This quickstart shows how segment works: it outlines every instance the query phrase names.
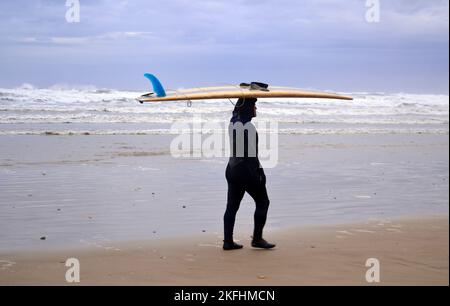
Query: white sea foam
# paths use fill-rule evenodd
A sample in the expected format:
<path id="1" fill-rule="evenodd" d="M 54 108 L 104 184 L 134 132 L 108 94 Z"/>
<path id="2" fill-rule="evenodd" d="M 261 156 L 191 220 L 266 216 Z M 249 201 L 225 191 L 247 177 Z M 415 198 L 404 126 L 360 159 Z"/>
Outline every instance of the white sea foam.
<path id="1" fill-rule="evenodd" d="M 195 101 L 190 109 L 184 102 L 173 102 L 141 104 L 134 99 L 143 92 L 98 89 L 88 86 L 75 88 L 60 84 L 47 89 L 38 89 L 27 83 L 17 89 L 0 89 L 0 123 L 3 128 L 1 134 L 14 134 L 14 129 L 4 127 L 13 124 L 49 124 L 72 123 L 80 124 L 145 123 L 167 124 L 176 121 L 191 122 L 193 114 L 201 114 L 202 118 L 210 122 L 223 122 L 228 120 L 233 107 L 228 100 Z M 449 95 L 381 94 L 357 93 L 351 95 L 356 99 L 352 101 L 304 99 L 260 99 L 258 105 L 259 118 L 266 120 L 276 120 L 280 123 L 295 124 L 290 133 L 304 133 L 306 124 L 350 125 L 346 132 L 361 131 L 353 125 L 391 125 L 387 132 L 402 132 L 409 130 L 419 132 L 448 132 L 449 116 Z M 39 133 L 35 128 L 30 131 L 15 131 L 20 134 L 30 134 Z M 367 128 L 363 132 L 375 132 L 381 129 Z M 343 130 L 341 125 L 338 130 L 329 129 L 328 131 L 339 133 Z M 110 133 L 104 130 L 89 132 L 104 134 Z M 141 133 L 134 130 L 129 133 Z M 316 131 L 325 132 L 324 128 Z M 61 131 L 62 134 L 71 132 Z M 420 128 L 424 124 L 427 128 Z"/>

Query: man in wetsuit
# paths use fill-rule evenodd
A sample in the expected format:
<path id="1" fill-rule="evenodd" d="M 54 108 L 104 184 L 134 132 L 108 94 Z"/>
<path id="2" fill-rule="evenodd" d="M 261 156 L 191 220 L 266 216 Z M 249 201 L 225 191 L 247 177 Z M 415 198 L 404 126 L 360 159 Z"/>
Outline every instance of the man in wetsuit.
<path id="1" fill-rule="evenodd" d="M 254 200 L 256 205 L 254 216 L 254 229 L 252 243 L 252 247 L 258 248 L 269 249 L 274 248 L 275 244 L 269 243 L 263 239 L 263 229 L 266 221 L 269 203 L 266 187 L 266 178 L 258 158 L 258 136 L 255 126 L 251 123 L 251 119 L 256 116 L 256 98 L 240 98 L 236 104 L 230 123 L 229 130 L 230 136 L 231 154 L 226 171 L 226 177 L 228 185 L 227 207 L 224 216 L 224 239 L 223 250 L 230 250 L 241 249 L 243 246 L 233 241 L 233 232 L 236 215 L 243 197 L 246 191 Z"/>

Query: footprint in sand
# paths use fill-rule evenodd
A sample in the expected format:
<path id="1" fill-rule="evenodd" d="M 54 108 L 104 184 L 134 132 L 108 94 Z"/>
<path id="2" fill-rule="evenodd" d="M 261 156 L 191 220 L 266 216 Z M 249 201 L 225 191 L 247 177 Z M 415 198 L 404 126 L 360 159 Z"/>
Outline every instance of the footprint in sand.
<path id="1" fill-rule="evenodd" d="M 121 251 L 121 249 L 110 245 L 104 244 L 97 242 L 93 241 L 89 241 L 82 239 L 80 239 L 80 243 L 90 246 L 103 249 L 107 251 Z M 105 239 L 106 242 L 110 240 L 106 239 Z"/>
<path id="2" fill-rule="evenodd" d="M 402 231 L 397 228 L 386 228 L 386 232 L 387 231 L 398 233 L 404 233 Z"/>
<path id="3" fill-rule="evenodd" d="M 263 275 L 258 275 L 257 278 L 262 280 L 267 279 L 267 276 Z"/>
<path id="4" fill-rule="evenodd" d="M 336 232 L 341 234 L 353 236 L 356 234 L 350 232 L 346 230 L 341 230 Z"/>
<path id="5" fill-rule="evenodd" d="M 354 197 L 358 199 L 370 199 L 373 198 L 369 195 L 355 195 Z"/>
<path id="6" fill-rule="evenodd" d="M 197 245 L 200 247 L 212 247 L 219 248 L 222 246 L 218 245 L 203 243 L 201 243 Z"/>
<path id="7" fill-rule="evenodd" d="M 369 164 L 372 166 L 382 166 L 389 165 L 388 163 L 378 162 L 373 162 Z"/>
<path id="8" fill-rule="evenodd" d="M 383 226 L 387 224 L 390 225 L 388 224 L 392 224 L 392 221 L 384 219 L 385 220 L 379 220 L 379 225 Z"/>
<path id="9" fill-rule="evenodd" d="M 121 249 L 115 247 L 109 246 L 102 246 L 104 250 L 111 251 L 121 251 Z"/>
<path id="10" fill-rule="evenodd" d="M 16 264 L 15 262 L 7 260 L 0 260 L 0 270 L 6 270 L 10 268 Z"/>
<path id="11" fill-rule="evenodd" d="M 185 256 L 188 257 L 184 259 L 187 261 L 194 262 L 197 260 L 194 258 L 196 256 L 193 254 L 186 254 Z"/>
<path id="12" fill-rule="evenodd" d="M 363 233 L 374 234 L 377 232 L 373 231 L 364 229 L 352 229 L 351 231 L 347 230 L 340 230 L 336 232 L 339 234 L 341 234 L 336 236 L 337 239 L 342 239 L 346 237 L 341 235 L 344 235 L 349 236 L 355 236 L 356 234 L 357 233 Z M 356 233 L 354 233 L 355 231 Z"/>
<path id="13" fill-rule="evenodd" d="M 373 231 L 364 229 L 355 229 L 354 231 L 361 233 L 365 233 L 374 234 L 377 232 Z"/>

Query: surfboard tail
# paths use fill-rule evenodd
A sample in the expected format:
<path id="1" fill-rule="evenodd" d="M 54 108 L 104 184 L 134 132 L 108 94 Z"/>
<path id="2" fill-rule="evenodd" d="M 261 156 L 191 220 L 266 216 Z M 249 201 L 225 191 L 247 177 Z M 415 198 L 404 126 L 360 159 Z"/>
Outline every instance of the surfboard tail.
<path id="1" fill-rule="evenodd" d="M 157 77 L 152 74 L 148 73 L 145 73 L 144 76 L 145 77 L 151 82 L 153 89 L 154 92 L 156 93 L 157 97 L 165 97 L 166 95 L 166 93 L 161 83 L 158 79 Z"/>

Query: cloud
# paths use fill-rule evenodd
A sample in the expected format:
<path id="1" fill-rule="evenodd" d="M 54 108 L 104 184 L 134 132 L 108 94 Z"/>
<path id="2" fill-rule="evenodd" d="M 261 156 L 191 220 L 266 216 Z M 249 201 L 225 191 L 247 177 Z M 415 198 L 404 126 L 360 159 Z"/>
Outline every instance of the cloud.
<path id="1" fill-rule="evenodd" d="M 17 41 L 30 36 L 29 30 L 34 28 L 36 41 L 52 44 L 81 44 L 98 42 L 115 44 L 119 41 L 133 36 L 150 42 L 156 39 L 161 47 L 165 45 L 169 49 L 181 45 L 189 49 L 203 49 L 205 44 L 221 47 L 260 46 L 272 48 L 325 47 L 347 45 L 363 47 L 381 46 L 388 48 L 394 42 L 396 46 L 403 41 L 409 44 L 414 41 L 420 47 L 422 42 L 436 41 L 448 42 L 448 1 L 432 0 L 381 0 L 381 22 L 375 25 L 367 23 L 365 19 L 366 8 L 365 0 L 302 0 L 255 1 L 230 0 L 226 1 L 212 0 L 175 0 L 162 2 L 138 0 L 132 1 L 122 1 L 102 0 L 81 2 L 81 22 L 77 24 L 67 24 L 64 20 L 66 6 L 58 6 L 52 1 L 40 1 L 40 6 L 34 7 L 40 11 L 24 15 L 24 18 L 14 18 L 6 16 L 0 23 L 6 33 L 3 37 L 10 36 L 12 30 Z M 16 6 L 21 9 L 31 10 L 30 5 L 22 7 Z"/>
<path id="2" fill-rule="evenodd" d="M 93 44 L 113 42 L 124 42 L 130 39 L 147 39 L 152 37 L 152 32 L 138 32 L 128 31 L 126 32 L 109 32 L 104 34 L 93 36 L 66 37 L 52 37 L 49 39 L 51 43 L 58 44 Z"/>
<path id="3" fill-rule="evenodd" d="M 38 42 L 38 39 L 35 37 L 22 37 L 24 38 L 20 38 L 16 39 L 17 42 L 22 43 L 34 43 Z"/>
<path id="4" fill-rule="evenodd" d="M 127 40 L 131 40 L 148 39 L 152 37 L 152 32 L 145 32 L 127 31 L 125 32 L 110 32 L 99 35 L 91 36 L 66 36 L 44 37 L 25 37 L 12 40 L 19 43 L 28 44 L 44 44 L 67 45 L 99 44 L 113 42 L 126 42 Z"/>
<path id="5" fill-rule="evenodd" d="M 215 75 L 231 79 L 237 74 L 249 76 L 268 75 L 279 81 L 291 80 L 329 85 L 338 82 L 365 87 L 374 84 L 395 84 L 399 87 L 420 85 L 434 88 L 434 84 L 425 84 L 423 80 L 436 80 L 441 88 L 448 88 L 448 68 L 449 0 L 381 0 L 381 22 L 376 24 L 368 23 L 365 19 L 367 9 L 365 0 L 174 0 L 167 1 L 145 0 L 97 0 L 93 1 L 81 0 L 81 22 L 70 24 L 65 21 L 65 1 L 43 0 L 0 1 L 0 69 L 9 71 L 8 76 L 0 77 L 0 82 L 20 78 L 20 65 L 30 74 L 35 71 L 36 78 L 44 78 L 41 70 L 54 72 L 46 74 L 45 78 L 68 78 L 63 82 L 70 82 L 74 78 L 99 78 L 103 82 L 106 78 L 100 71 L 113 69 L 125 74 L 141 74 L 142 67 L 164 71 L 174 79 L 178 77 L 182 85 L 187 85 L 184 73 L 208 79 Z M 113 80 L 114 74 L 107 74 L 112 82 L 124 82 L 119 76 Z M 411 70 L 416 75 L 417 81 L 411 81 Z M 62 72 L 61 63 L 66 66 Z M 70 69 L 72 74 L 65 74 Z"/>

